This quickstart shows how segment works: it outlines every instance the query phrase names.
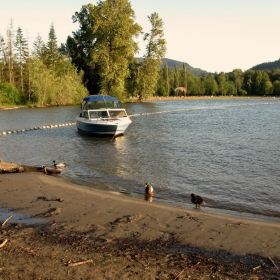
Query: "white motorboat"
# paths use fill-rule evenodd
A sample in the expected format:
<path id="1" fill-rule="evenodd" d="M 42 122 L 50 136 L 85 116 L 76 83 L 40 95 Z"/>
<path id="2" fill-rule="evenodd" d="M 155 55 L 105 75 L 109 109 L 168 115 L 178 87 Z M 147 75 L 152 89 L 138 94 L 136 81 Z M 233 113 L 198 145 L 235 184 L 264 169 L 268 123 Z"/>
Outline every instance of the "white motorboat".
<path id="1" fill-rule="evenodd" d="M 123 135 L 127 128 L 132 122 L 127 114 L 125 109 L 120 101 L 114 97 L 106 95 L 91 95 L 84 98 L 81 107 L 82 112 L 80 114 L 75 120 L 76 120 L 77 129 L 86 133 L 90 134 L 105 135 L 109 135 L 114 136 Z"/>

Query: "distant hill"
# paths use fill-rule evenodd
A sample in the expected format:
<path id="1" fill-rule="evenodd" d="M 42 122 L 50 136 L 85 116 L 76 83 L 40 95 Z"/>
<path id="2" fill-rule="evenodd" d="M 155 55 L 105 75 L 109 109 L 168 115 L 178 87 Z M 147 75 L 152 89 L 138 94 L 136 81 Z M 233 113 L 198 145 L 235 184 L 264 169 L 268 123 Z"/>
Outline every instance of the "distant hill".
<path id="1" fill-rule="evenodd" d="M 167 63 L 169 68 L 173 70 L 176 64 L 179 69 L 183 69 L 183 63 L 185 63 L 186 67 L 187 70 L 194 75 L 198 76 L 202 76 L 206 74 L 210 74 L 208 72 L 199 68 L 195 68 L 191 66 L 187 63 L 170 59 L 166 58 L 163 58 L 162 61 L 163 62 L 161 66 L 163 68 L 165 64 L 166 63 Z M 141 63 L 143 60 L 143 58 L 137 58 Z"/>
<path id="2" fill-rule="evenodd" d="M 251 68 L 251 70 L 255 70 L 253 71 L 260 70 L 273 70 L 279 68 L 280 68 L 280 58 L 279 60 L 272 62 L 268 62 L 259 64 Z"/>

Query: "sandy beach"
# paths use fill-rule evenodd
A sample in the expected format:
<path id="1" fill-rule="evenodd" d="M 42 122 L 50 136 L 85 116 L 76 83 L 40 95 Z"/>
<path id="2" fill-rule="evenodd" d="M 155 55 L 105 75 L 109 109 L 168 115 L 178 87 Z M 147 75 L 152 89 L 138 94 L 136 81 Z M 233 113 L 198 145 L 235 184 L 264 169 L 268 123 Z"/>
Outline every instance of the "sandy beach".
<path id="1" fill-rule="evenodd" d="M 199 210 L 192 210 L 153 203 L 144 200 L 144 187 L 143 191 L 143 200 L 128 197 L 124 194 L 97 190 L 73 184 L 53 175 L 45 175 L 41 172 L 24 172 L 22 173 L 0 174 L 0 206 L 11 210 L 10 215 L 1 213 L 0 264 L 0 279 L 199 279 L 280 279 L 280 245 L 280 225 L 213 215 L 203 211 L 203 207 Z M 3 225 L 6 219 L 13 213 L 21 213 L 32 219 L 14 222 L 13 217 Z M 32 218 L 39 218 L 39 223 L 33 224 Z"/>

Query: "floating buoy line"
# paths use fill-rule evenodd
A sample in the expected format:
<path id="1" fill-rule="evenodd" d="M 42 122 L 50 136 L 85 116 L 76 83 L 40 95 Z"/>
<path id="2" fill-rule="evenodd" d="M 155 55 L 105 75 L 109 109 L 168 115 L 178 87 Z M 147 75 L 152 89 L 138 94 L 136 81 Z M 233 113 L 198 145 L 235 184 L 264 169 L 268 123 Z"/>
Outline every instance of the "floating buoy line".
<path id="1" fill-rule="evenodd" d="M 36 130 L 43 129 L 49 129 L 63 127 L 71 126 L 76 124 L 76 122 L 72 123 L 58 124 L 53 125 L 49 125 L 34 127 L 30 128 L 22 129 L 17 130 L 9 131 L 0 132 L 0 135 L 4 135 L 18 133 L 23 132 Z"/>
<path id="2" fill-rule="evenodd" d="M 247 106 L 269 105 L 272 105 L 279 104 L 280 102 L 266 102 L 262 103 L 252 103 L 242 104 L 230 105 L 210 106 L 206 106 L 191 108 L 184 108 L 173 110 L 169 110 L 156 112 L 146 113 L 141 113 L 129 115 L 129 117 L 145 116 L 152 115 L 160 114 L 175 113 L 185 111 L 192 111 L 199 110 L 212 109 L 210 110 L 216 109 L 220 109 L 236 107 Z M 47 129 L 58 128 L 76 125 L 76 121 L 72 123 L 58 124 L 52 125 L 40 126 L 31 128 L 8 131 L 0 132 L 0 135 L 4 135 L 23 132 L 36 130 L 41 129 Z"/>

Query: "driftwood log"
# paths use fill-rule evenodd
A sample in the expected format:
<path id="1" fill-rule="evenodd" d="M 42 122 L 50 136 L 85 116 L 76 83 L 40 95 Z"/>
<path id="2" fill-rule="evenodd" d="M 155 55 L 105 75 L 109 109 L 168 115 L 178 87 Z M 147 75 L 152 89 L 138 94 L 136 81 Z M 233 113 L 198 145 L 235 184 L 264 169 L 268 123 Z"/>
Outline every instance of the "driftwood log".
<path id="1" fill-rule="evenodd" d="M 44 217 L 48 217 L 59 214 L 61 212 L 61 208 L 53 208 L 49 210 L 44 216 Z"/>
<path id="2" fill-rule="evenodd" d="M 8 239 L 6 239 L 0 244 L 0 248 L 4 247 L 8 241 Z"/>
<path id="3" fill-rule="evenodd" d="M 61 202 L 64 200 L 61 198 L 48 198 L 44 196 L 41 196 L 37 198 L 38 200 L 49 201 L 56 201 Z"/>
<path id="4" fill-rule="evenodd" d="M 12 220 L 13 215 L 10 216 L 10 217 L 5 220 L 2 224 L 2 228 L 11 218 Z"/>
<path id="5" fill-rule="evenodd" d="M 85 264 L 91 263 L 94 261 L 90 259 L 91 260 L 87 260 L 73 263 L 68 263 L 68 266 L 73 267 Z"/>
<path id="6" fill-rule="evenodd" d="M 36 167 L 21 165 L 11 162 L 10 163 L 6 162 L 4 162 L 1 158 L 0 160 L 0 174 L 3 173 L 13 173 L 26 172 L 30 172 L 43 171 L 43 168 L 41 167 Z"/>
<path id="7" fill-rule="evenodd" d="M 0 173 L 13 173 L 24 172 L 24 167 L 21 166 L 12 162 L 10 163 L 4 162 L 1 158 L 0 160 Z"/>
<path id="8" fill-rule="evenodd" d="M 268 258 L 275 268 L 278 270 L 278 267 L 277 266 L 271 257 L 268 257 Z"/>

